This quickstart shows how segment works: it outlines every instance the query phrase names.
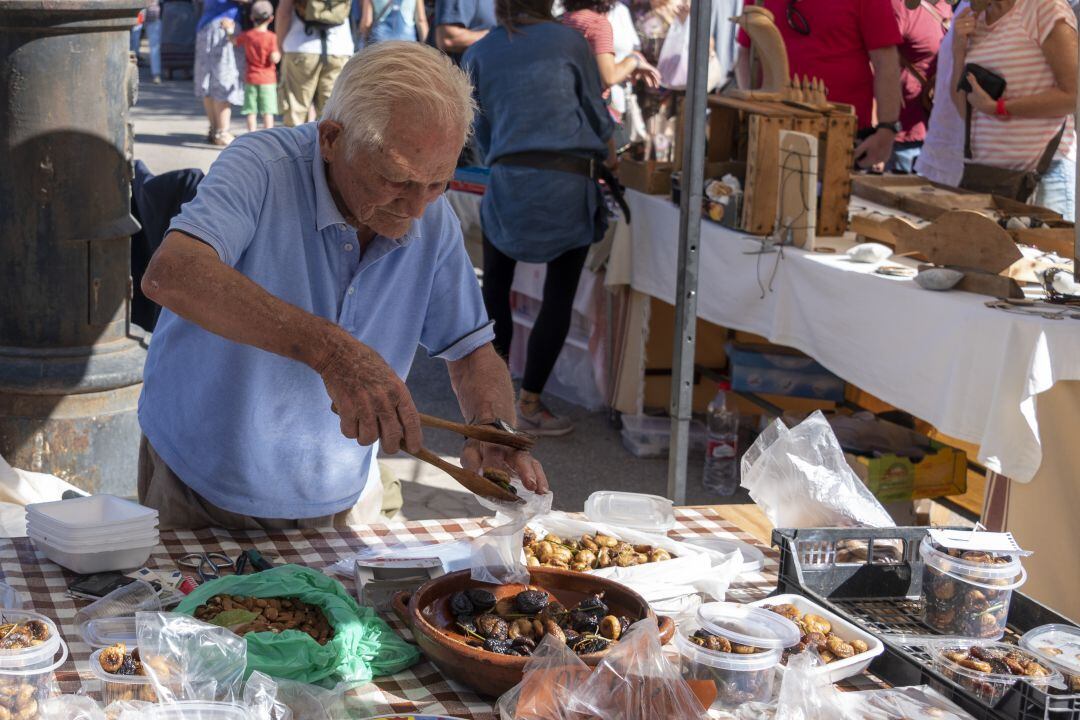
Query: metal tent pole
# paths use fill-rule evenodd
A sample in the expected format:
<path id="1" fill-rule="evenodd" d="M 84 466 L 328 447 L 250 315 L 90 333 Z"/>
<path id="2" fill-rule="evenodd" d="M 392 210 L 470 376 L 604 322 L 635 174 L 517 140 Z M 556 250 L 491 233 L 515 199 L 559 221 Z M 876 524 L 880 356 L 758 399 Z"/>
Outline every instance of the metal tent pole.
<path id="1" fill-rule="evenodd" d="M 1074 222 L 1074 280 L 1080 283 L 1080 226 Z M 1074 211 L 1080 207 L 1080 182 L 1074 184 Z M 1080 117 L 1080 94 L 1078 92 L 1076 112 L 1074 116 L 1074 125 L 1077 117 Z M 1076 162 L 1076 177 L 1080 179 L 1080 154 L 1078 154 Z M 1078 82 L 1080 82 L 1080 65 L 1078 65 Z M 1074 217 L 1074 221 L 1080 218 Z"/>
<path id="2" fill-rule="evenodd" d="M 686 138 L 683 143 L 677 289 L 670 413 L 672 424 L 668 471 L 668 497 L 678 504 L 685 504 L 689 427 L 692 409 L 693 379 L 699 259 L 699 245 L 704 172 L 705 130 L 709 42 L 711 23 L 711 0 L 694 0 L 691 8 L 690 57 L 686 98 L 684 104 Z"/>

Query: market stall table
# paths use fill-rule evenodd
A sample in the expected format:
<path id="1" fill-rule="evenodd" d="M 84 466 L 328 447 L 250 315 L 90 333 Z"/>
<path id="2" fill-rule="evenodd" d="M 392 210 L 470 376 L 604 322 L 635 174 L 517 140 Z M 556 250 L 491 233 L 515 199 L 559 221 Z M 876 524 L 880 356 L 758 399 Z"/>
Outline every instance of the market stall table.
<path id="1" fill-rule="evenodd" d="M 1080 543 L 1080 529 L 1072 510 L 1080 499 L 1080 486 L 1072 479 L 1080 460 L 1080 446 L 1075 441 L 1080 419 L 1080 323 L 1008 313 L 983 306 L 988 297 L 962 292 L 932 292 L 921 289 L 910 279 L 874 274 L 875 265 L 850 262 L 844 251 L 854 243 L 854 236 L 818 239 L 818 244 L 836 249 L 832 254 L 809 252 L 790 247 L 763 253 L 763 240 L 703 220 L 698 317 L 720 326 L 758 334 L 777 344 L 797 348 L 846 381 L 927 422 L 944 434 L 979 445 L 979 460 L 991 470 L 1021 482 L 1012 486 L 1008 525 L 1025 548 L 1033 551 L 1031 579 L 1025 591 L 1068 614 L 1080 617 L 1080 571 L 1064 574 L 1054 561 L 1060 549 Z M 609 285 L 628 285 L 636 292 L 673 304 L 676 285 L 678 208 L 665 197 L 626 192 L 634 223 L 617 229 L 606 280 Z M 900 258 L 890 264 L 917 264 Z M 853 197 L 852 209 L 866 202 Z"/>
<path id="2" fill-rule="evenodd" d="M 262 532 L 210 530 L 161 532 L 161 541 L 145 567 L 172 573 L 179 558 L 189 553 L 220 552 L 234 557 L 242 550 L 255 548 L 274 563 L 294 563 L 322 569 L 355 553 L 362 546 L 402 543 L 440 543 L 484 531 L 483 518 L 475 519 L 421 521 L 399 524 L 341 529 Z M 73 622 L 78 605 L 66 592 L 73 575 L 45 559 L 28 538 L 0 539 L 0 569 L 4 581 L 27 597 L 31 608 L 55 619 L 70 647 L 71 658 L 56 675 L 65 693 L 75 693 L 92 678 L 88 665 L 91 648 L 82 641 Z M 423 659 L 416 666 L 395 675 L 381 678 L 354 691 L 356 701 L 375 711 L 443 713 L 463 718 L 491 718 L 492 702 L 447 682 L 433 665 Z M 733 522 L 725 507 L 676 508 L 676 526 L 671 535 L 678 537 L 720 536 L 760 544 L 756 539 Z M 741 603 L 763 598 L 776 588 L 777 554 L 766 549 L 766 563 L 762 572 L 743 575 L 730 591 L 727 598 Z M 394 629 L 410 638 L 396 618 L 387 617 Z M 352 588 L 352 580 L 340 577 L 347 587 Z M 93 684 L 84 688 L 92 692 Z"/>

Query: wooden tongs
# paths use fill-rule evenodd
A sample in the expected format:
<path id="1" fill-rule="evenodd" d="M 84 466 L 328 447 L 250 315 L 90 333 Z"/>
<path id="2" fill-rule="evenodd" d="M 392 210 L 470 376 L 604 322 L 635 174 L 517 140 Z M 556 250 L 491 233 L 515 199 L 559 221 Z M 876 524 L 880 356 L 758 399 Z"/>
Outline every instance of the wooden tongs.
<path id="1" fill-rule="evenodd" d="M 464 437 L 487 443 L 505 446 L 524 451 L 530 451 L 535 443 L 535 437 L 517 430 L 500 420 L 490 424 L 476 425 L 459 423 L 420 413 L 421 426 L 448 430 Z M 402 446 L 402 450 L 418 459 L 442 470 L 451 476 L 461 485 L 474 494 L 505 502 L 524 502 L 507 484 L 503 484 L 445 461 L 436 454 L 423 447 L 416 453 L 411 453 Z"/>

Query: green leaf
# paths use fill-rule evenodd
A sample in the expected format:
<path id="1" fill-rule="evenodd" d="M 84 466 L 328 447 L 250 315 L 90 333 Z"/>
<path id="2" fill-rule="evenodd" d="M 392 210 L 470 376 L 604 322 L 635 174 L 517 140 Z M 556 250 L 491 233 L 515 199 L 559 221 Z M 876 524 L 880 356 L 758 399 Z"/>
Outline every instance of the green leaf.
<path id="1" fill-rule="evenodd" d="M 232 629 L 245 625 L 253 621 L 259 614 L 240 608 L 230 610 L 223 611 L 212 618 L 209 622 L 214 625 Z"/>

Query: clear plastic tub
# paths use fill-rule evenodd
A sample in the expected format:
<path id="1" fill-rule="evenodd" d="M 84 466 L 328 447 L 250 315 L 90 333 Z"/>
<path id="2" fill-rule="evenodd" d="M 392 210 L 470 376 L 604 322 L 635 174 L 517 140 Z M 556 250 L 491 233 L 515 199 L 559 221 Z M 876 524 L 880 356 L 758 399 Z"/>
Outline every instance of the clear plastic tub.
<path id="1" fill-rule="evenodd" d="M 1061 674 L 1048 666 L 1041 658 L 1030 652 L 1006 643 L 968 640 L 939 641 L 928 648 L 935 664 L 942 674 L 974 694 L 992 707 L 1020 680 L 1044 687 L 1049 686 L 1062 687 L 1064 683 Z M 990 672 L 986 672 L 967 666 L 949 657 L 950 653 L 968 653 L 974 646 L 993 653 L 1009 653 L 1024 662 L 1036 662 L 1048 671 L 1047 675 L 1038 677 L 1015 675 L 1000 667 Z"/>
<path id="2" fill-rule="evenodd" d="M 107 706 L 116 701 L 134 701 L 157 702 L 157 696 L 150 677 L 143 675 L 123 675 L 108 673 L 101 666 L 99 658 L 104 648 L 93 651 L 90 657 L 90 668 L 92 673 L 101 683 L 102 703 Z"/>
<path id="3" fill-rule="evenodd" d="M 138 579 L 116 589 L 79 610 L 75 616 L 75 624 L 84 640 L 93 647 L 103 647 L 122 642 L 129 646 L 135 646 L 135 614 L 140 611 L 151 612 L 161 612 L 162 606 L 158 593 L 150 583 Z"/>
<path id="4" fill-rule="evenodd" d="M 592 521 L 646 532 L 665 533 L 675 526 L 673 502 L 666 498 L 654 495 L 627 492 L 609 491 L 596 491 L 589 496 L 584 506 L 584 511 L 587 518 Z"/>
<path id="5" fill-rule="evenodd" d="M 145 720 L 252 720 L 252 716 L 244 706 L 235 703 L 217 702 L 181 701 L 173 703 L 149 706 L 142 711 Z"/>
<path id="6" fill-rule="evenodd" d="M 933 629 L 944 634 L 991 640 L 1000 639 L 1004 633 L 1012 592 L 1026 581 L 1026 572 L 1015 555 L 967 552 L 958 558 L 934 547 L 927 535 L 920 544 L 920 553 L 924 563 L 922 590 L 924 609 L 923 619 Z"/>
<path id="7" fill-rule="evenodd" d="M 1070 693 L 1080 693 L 1080 628 L 1059 624 L 1051 624 L 1039 627 L 1027 632 L 1019 641 L 1020 647 L 1037 655 L 1051 667 L 1061 673 Z"/>
<path id="8" fill-rule="evenodd" d="M 55 624 L 43 616 L 27 611 L 7 611 L 3 613 L 5 622 L 15 622 L 28 619 L 41 619 L 46 621 L 52 632 L 50 639 L 41 645 L 19 650 L 0 650 L 0 716 L 15 718 L 36 718 L 40 716 L 38 709 L 40 704 L 57 691 L 53 673 L 67 661 L 69 649 L 55 629 Z M 17 612 L 20 617 L 13 617 Z"/>
<path id="9" fill-rule="evenodd" d="M 734 709 L 747 702 L 768 702 L 772 696 L 776 670 L 783 652 L 779 647 L 751 654 L 738 654 L 709 650 L 694 643 L 690 639 L 696 631 L 703 629 L 700 619 L 695 618 L 681 623 L 674 638 L 674 647 L 679 652 L 680 673 L 704 707 L 717 710 Z"/>
<path id="10" fill-rule="evenodd" d="M 42 644 L 22 649 L 0 649 L 0 672 L 7 670 L 17 670 L 48 665 L 64 643 L 55 623 L 49 618 L 44 615 L 28 610 L 14 609 L 3 609 L 0 613 L 0 624 L 21 623 L 33 620 L 43 622 L 48 629 L 48 637 Z"/>

